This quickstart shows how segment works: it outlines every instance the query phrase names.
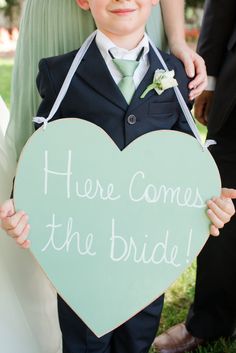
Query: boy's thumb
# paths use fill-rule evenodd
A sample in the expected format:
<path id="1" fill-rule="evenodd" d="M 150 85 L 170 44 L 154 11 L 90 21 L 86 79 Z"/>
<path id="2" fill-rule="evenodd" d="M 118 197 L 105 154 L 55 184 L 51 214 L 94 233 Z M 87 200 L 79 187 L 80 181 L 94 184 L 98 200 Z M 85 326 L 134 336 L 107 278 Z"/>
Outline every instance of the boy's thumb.
<path id="1" fill-rule="evenodd" d="M 7 200 L 0 208 L 0 219 L 4 219 L 4 218 L 12 216 L 15 212 L 13 201 L 12 198 L 11 200 Z"/>
<path id="2" fill-rule="evenodd" d="M 226 198 L 236 199 L 236 189 L 222 188 L 222 195 L 225 199 Z"/>

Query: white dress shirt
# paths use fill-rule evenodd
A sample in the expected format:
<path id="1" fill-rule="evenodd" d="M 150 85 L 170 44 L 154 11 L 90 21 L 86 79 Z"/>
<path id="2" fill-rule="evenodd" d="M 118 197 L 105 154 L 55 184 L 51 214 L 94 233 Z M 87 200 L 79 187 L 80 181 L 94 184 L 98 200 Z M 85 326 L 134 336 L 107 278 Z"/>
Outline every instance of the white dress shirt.
<path id="1" fill-rule="evenodd" d="M 144 48 L 143 53 L 139 61 L 139 65 L 135 71 L 133 78 L 135 87 L 136 89 L 140 83 L 148 70 L 149 66 L 148 54 L 149 50 L 149 42 L 147 34 L 145 33 L 143 38 L 135 49 L 129 50 L 122 48 L 117 47 L 108 37 L 98 30 L 96 37 L 96 43 L 112 76 L 117 85 L 123 77 L 120 72 L 115 65 L 112 60 L 112 58 L 109 52 L 110 51 L 114 57 L 114 58 L 119 59 L 132 60 L 136 60 L 143 47 Z"/>

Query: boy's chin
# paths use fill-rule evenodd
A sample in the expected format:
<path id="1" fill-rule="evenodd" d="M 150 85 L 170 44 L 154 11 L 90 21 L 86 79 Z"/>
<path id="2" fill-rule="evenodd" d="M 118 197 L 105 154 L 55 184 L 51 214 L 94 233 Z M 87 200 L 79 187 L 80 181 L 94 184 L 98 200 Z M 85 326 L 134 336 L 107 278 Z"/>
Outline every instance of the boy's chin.
<path id="1" fill-rule="evenodd" d="M 145 27 L 141 29 L 134 28 L 134 27 L 130 25 L 131 24 L 126 21 L 125 20 L 123 24 L 116 27 L 114 27 L 108 31 L 105 31 L 101 30 L 107 37 L 111 37 L 111 39 L 116 37 L 120 39 L 124 38 L 128 36 L 132 38 L 142 38 L 144 34 L 145 30 Z"/>

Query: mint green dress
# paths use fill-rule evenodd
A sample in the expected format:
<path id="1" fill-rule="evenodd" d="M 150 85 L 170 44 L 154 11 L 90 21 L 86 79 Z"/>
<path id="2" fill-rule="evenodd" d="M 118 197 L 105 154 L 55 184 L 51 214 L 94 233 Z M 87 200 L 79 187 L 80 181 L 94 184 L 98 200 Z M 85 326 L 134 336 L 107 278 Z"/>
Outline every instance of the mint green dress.
<path id="1" fill-rule="evenodd" d="M 27 0 L 25 6 L 20 26 L 20 33 L 17 46 L 15 60 L 12 83 L 10 122 L 7 133 L 8 144 L 15 147 L 17 160 L 25 143 L 33 131 L 32 117 L 36 114 L 40 101 L 35 82 L 38 70 L 38 64 L 41 58 L 53 56 L 68 52 L 80 47 L 85 38 L 95 29 L 95 24 L 89 12 L 81 10 L 74 0 Z"/>
<path id="2" fill-rule="evenodd" d="M 0 152 L 4 151 L 4 160 L 9 162 L 4 164 L 2 157 L 0 161 L 0 182 L 4 187 L 5 193 L 0 196 L 0 203 L 9 196 L 12 185 L 11 181 L 15 170 L 15 164 L 24 145 L 33 132 L 32 119 L 36 114 L 40 101 L 35 82 L 38 70 L 38 64 L 41 58 L 58 55 L 79 48 L 88 35 L 96 28 L 90 13 L 82 10 L 77 6 L 75 0 L 26 0 L 20 27 L 20 33 L 16 53 L 12 84 L 10 121 L 5 138 L 0 135 Z M 2 340 L 5 342 L 4 353 L 61 353 L 61 336 L 58 321 L 56 305 L 56 293 L 47 279 L 28 251 L 21 250 L 8 238 L 0 231 L 0 258 L 2 262 L 0 274 L 1 285 L 5 290 L 5 296 L 9 301 L 0 298 L 5 305 L 1 310 L 2 316 L 11 318 L 13 310 L 17 316 L 14 320 L 14 326 L 11 320 L 5 323 Z M 154 8 L 146 29 L 151 38 L 157 46 L 164 48 L 166 43 L 162 24 L 160 6 Z M 3 272 L 3 267 L 9 270 Z M 14 334 L 14 340 L 10 339 Z"/>
<path id="3" fill-rule="evenodd" d="M 35 82 L 38 70 L 38 63 L 41 58 L 57 55 L 73 50 L 80 47 L 82 43 L 95 28 L 94 22 L 89 12 L 81 10 L 74 0 L 27 0 L 20 26 L 20 33 L 16 53 L 12 84 L 11 107 L 10 123 L 7 133 L 8 142 L 15 148 L 17 160 L 25 143 L 33 131 L 32 117 L 36 114 L 40 101 Z M 158 47 L 164 50 L 166 49 L 166 40 L 163 26 L 160 5 L 153 7 L 153 9 L 146 30 L 150 37 Z"/>
<path id="4" fill-rule="evenodd" d="M 162 15 L 160 3 L 158 6 L 153 7 L 153 9 L 148 21 L 146 28 L 146 32 L 147 32 L 149 36 L 157 47 L 165 51 L 168 49 L 167 44 L 167 40 L 164 29 L 164 28 Z"/>

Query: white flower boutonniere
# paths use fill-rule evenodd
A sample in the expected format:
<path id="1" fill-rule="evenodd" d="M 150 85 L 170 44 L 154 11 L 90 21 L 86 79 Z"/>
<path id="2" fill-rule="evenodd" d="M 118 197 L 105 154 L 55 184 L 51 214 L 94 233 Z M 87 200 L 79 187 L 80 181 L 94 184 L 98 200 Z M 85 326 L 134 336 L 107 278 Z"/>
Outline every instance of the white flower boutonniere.
<path id="1" fill-rule="evenodd" d="M 168 71 L 161 69 L 157 69 L 155 72 L 154 76 L 153 83 L 148 86 L 141 96 L 143 99 L 150 90 L 155 89 L 158 95 L 161 95 L 166 89 L 178 86 L 177 80 L 173 78 L 175 74 L 174 70 Z"/>

